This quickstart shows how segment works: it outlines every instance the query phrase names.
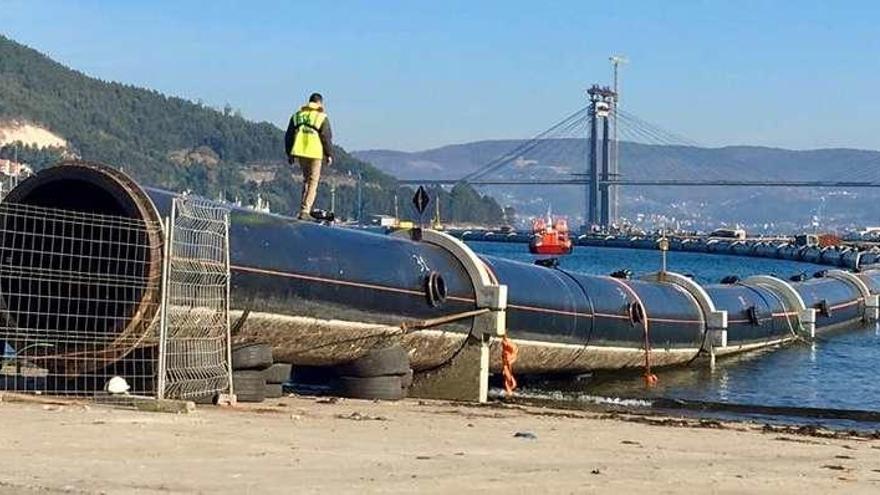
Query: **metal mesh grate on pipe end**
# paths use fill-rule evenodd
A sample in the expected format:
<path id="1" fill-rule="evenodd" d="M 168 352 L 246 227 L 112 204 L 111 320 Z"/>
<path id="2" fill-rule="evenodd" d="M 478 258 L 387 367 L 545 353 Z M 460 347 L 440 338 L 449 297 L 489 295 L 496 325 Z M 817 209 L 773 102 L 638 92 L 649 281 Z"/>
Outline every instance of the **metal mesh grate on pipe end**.
<path id="1" fill-rule="evenodd" d="M 152 267 L 161 255 L 161 227 L 159 223 L 99 213 L 89 213 L 6 201 L 0 205 L 0 347 L 3 351 L 3 361 L 0 367 L 0 388 L 8 390 L 41 391 L 62 394 L 79 394 L 101 388 L 109 376 L 126 375 L 138 393 L 148 392 L 154 387 L 151 344 L 155 344 L 153 324 L 158 310 L 161 272 Z M 123 367 L 118 361 L 129 355 Z"/>

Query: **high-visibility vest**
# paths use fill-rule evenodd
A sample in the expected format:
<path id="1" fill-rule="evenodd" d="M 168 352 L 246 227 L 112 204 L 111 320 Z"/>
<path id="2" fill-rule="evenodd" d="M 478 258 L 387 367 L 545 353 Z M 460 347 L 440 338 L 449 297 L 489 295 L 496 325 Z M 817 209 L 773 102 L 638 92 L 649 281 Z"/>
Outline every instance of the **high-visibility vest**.
<path id="1" fill-rule="evenodd" d="M 303 107 L 291 117 L 295 129 L 294 142 L 290 154 L 294 156 L 315 159 L 320 159 L 324 157 L 323 145 L 320 138 L 319 131 L 327 116 L 318 104 L 310 103 Z"/>

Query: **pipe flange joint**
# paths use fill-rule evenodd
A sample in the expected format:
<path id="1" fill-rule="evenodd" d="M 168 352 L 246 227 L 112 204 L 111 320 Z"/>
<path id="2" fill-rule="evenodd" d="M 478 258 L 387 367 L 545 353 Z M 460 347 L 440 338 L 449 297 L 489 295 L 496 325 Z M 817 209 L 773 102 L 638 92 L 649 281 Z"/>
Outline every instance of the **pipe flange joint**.
<path id="1" fill-rule="evenodd" d="M 703 314 L 707 331 L 726 331 L 728 327 L 728 312 L 717 308 L 709 295 L 703 287 L 687 276 L 674 272 L 665 271 L 648 274 L 639 278 L 643 280 L 672 284 L 682 289 L 692 296 L 700 308 Z M 726 346 L 726 335 L 723 339 Z"/>
<path id="2" fill-rule="evenodd" d="M 462 241 L 445 233 L 429 229 L 423 229 L 417 242 L 425 242 L 439 247 L 448 252 L 461 263 L 471 281 L 475 296 L 475 304 L 478 309 L 490 309 L 488 313 L 475 317 L 474 331 L 482 335 L 497 336 L 503 336 L 506 332 L 506 314 L 508 290 L 506 285 L 498 283 L 491 274 L 483 261 Z M 396 237 L 411 238 L 411 232 L 403 229 L 391 234 Z"/>

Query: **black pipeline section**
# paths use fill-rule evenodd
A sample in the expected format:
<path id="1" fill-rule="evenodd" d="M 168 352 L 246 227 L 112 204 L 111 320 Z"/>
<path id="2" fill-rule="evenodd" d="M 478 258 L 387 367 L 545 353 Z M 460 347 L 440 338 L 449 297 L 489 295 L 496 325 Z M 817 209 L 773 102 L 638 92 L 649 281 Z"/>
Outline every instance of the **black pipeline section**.
<path id="1" fill-rule="evenodd" d="M 711 238 L 693 238 L 669 237 L 669 251 L 678 251 L 780 259 L 806 262 L 821 265 L 854 269 L 868 268 L 880 264 L 880 248 L 876 247 L 867 249 L 847 245 L 822 247 L 816 246 L 798 246 L 792 242 L 780 240 L 742 240 Z M 660 238 L 656 236 L 628 235 L 606 235 L 593 234 L 580 236 L 572 241 L 576 246 L 624 248 L 630 249 L 657 250 Z M 450 234 L 463 240 L 472 241 L 514 243 L 528 243 L 531 237 L 531 233 L 513 232 L 503 232 L 472 229 L 470 230 L 451 230 Z"/>
<path id="2" fill-rule="evenodd" d="M 366 325 L 393 327 L 414 319 L 430 319 L 477 310 L 477 288 L 467 271 L 467 261 L 441 245 L 313 223 L 233 206 L 230 219 L 232 306 L 243 335 L 267 338 L 286 361 L 333 365 L 370 349 L 357 334 Z M 509 336 L 525 345 L 518 372 L 570 372 L 639 366 L 647 332 L 653 352 L 665 356 L 657 364 L 678 364 L 692 359 L 707 344 L 708 316 L 699 294 L 677 284 L 581 274 L 488 256 L 481 261 L 508 291 L 506 323 Z M 99 165 L 76 161 L 43 170 L 11 191 L 4 201 L 159 222 L 168 216 L 175 193 L 137 186 L 121 172 Z M 718 309 L 728 311 L 727 346 L 753 346 L 796 337 L 801 330 L 798 309 L 791 306 L 789 296 L 747 281 L 736 284 L 706 286 L 705 291 Z M 816 330 L 860 323 L 866 316 L 866 297 L 853 283 L 836 277 L 789 283 L 808 307 L 818 310 Z M 462 338 L 472 331 L 473 317 L 424 333 L 424 340 L 408 343 L 432 353 L 434 339 Z M 137 318 L 156 318 L 151 301 L 132 300 L 134 310 L 109 331 L 126 332 Z M 858 275 L 875 295 L 880 287 L 880 275 L 870 272 Z M 161 253 L 151 253 L 146 270 L 161 269 Z M 6 274 L 0 273 L 1 300 L 8 300 Z M 30 287 L 30 297 L 41 298 L 40 285 Z M 85 230 L 68 235 L 92 235 Z M 428 366 L 415 360 L 413 367 Z M 10 314 L 12 322 L 22 315 Z"/>

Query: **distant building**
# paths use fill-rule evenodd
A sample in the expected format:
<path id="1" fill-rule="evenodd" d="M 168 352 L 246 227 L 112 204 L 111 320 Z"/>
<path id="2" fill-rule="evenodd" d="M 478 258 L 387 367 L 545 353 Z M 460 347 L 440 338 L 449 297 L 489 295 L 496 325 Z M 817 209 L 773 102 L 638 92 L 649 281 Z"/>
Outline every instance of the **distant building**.
<path id="1" fill-rule="evenodd" d="M 0 174 L 10 178 L 24 178 L 33 174 L 33 170 L 29 165 L 6 159 L 0 159 Z"/>
<path id="2" fill-rule="evenodd" d="M 256 200 L 254 204 L 250 206 L 251 209 L 265 213 L 271 213 L 270 206 L 268 201 L 263 199 L 261 195 L 258 194 Z"/>
<path id="3" fill-rule="evenodd" d="M 795 245 L 801 247 L 814 247 L 819 246 L 819 237 L 814 234 L 800 234 L 795 236 Z"/>
<path id="4" fill-rule="evenodd" d="M 386 215 L 373 215 L 370 220 L 370 224 L 385 227 L 393 227 L 397 225 L 398 221 L 397 217 Z"/>

